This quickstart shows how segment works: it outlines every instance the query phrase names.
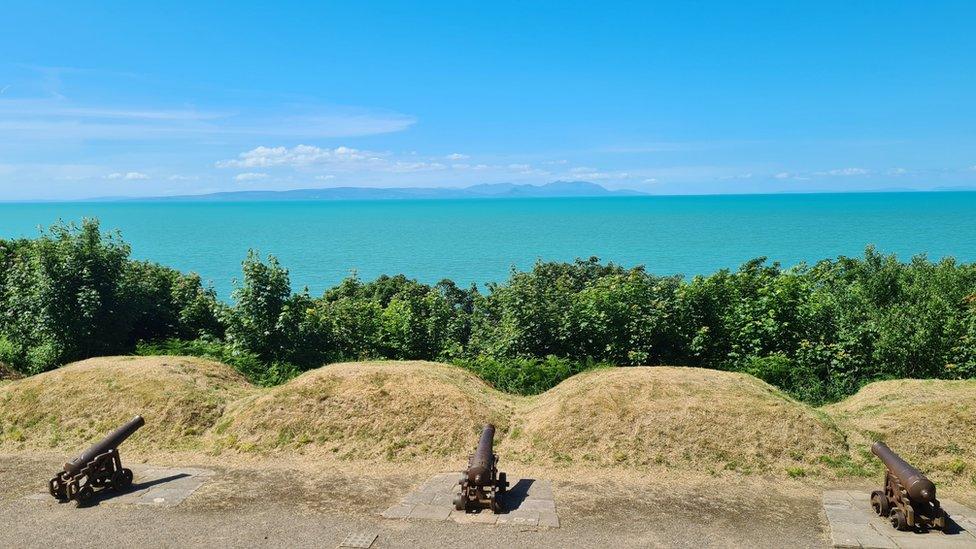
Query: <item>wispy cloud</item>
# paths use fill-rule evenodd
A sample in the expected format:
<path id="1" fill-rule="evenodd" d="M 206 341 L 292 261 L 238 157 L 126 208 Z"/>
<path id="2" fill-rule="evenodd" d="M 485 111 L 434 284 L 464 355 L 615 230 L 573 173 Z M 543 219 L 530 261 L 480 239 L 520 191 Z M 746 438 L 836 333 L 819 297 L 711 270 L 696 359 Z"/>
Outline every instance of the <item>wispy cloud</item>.
<path id="1" fill-rule="evenodd" d="M 468 159 L 471 157 L 469 155 L 458 153 L 454 153 L 447 155 L 445 158 L 449 160 L 463 160 Z"/>
<path id="2" fill-rule="evenodd" d="M 840 177 L 861 176 L 870 174 L 871 171 L 863 168 L 853 167 L 848 167 L 846 168 L 834 169 L 815 173 L 815 175 L 822 175 Z"/>
<path id="3" fill-rule="evenodd" d="M 128 172 L 116 172 L 108 174 L 105 178 L 112 180 L 126 180 L 130 181 L 135 180 L 145 180 L 150 179 L 148 175 L 141 172 L 132 171 Z"/>
<path id="4" fill-rule="evenodd" d="M 181 109 L 78 104 L 63 98 L 17 99 L 2 97 L 0 101 L 0 138 L 59 140 L 83 140 L 88 139 L 111 140 L 181 139 L 204 136 L 240 137 L 257 136 L 298 138 L 302 137 L 325 138 L 364 136 L 402 131 L 415 123 L 414 117 L 398 113 L 355 108 L 322 106 L 294 106 L 280 107 L 280 115 L 251 110 L 217 111 L 202 109 Z"/>
<path id="5" fill-rule="evenodd" d="M 268 178 L 270 176 L 266 173 L 256 172 L 248 172 L 237 174 L 234 178 L 235 180 L 240 182 L 257 180 L 264 179 Z"/>

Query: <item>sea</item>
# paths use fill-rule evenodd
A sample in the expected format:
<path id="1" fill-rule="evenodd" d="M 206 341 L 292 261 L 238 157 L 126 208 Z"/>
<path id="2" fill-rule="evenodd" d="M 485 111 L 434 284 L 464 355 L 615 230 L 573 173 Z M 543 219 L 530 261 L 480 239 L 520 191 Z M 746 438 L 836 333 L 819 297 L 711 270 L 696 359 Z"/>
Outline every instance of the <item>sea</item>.
<path id="1" fill-rule="evenodd" d="M 842 256 L 861 256 L 868 245 L 905 260 L 922 253 L 934 260 L 949 256 L 963 262 L 976 262 L 976 192 L 874 193 L 437 200 L 213 202 L 128 201 L 0 204 L 0 238 L 30 237 L 57 221 L 78 222 L 87 217 L 99 218 L 104 230 L 119 230 L 135 258 L 155 261 L 181 270 L 199 273 L 226 300 L 241 277 L 241 263 L 249 249 L 276 256 L 289 271 L 294 289 L 308 288 L 315 296 L 354 273 L 365 281 L 383 274 L 400 274 L 431 284 L 448 277 L 463 286 L 506 281 L 512 269 L 529 270 L 536 261 L 567 261 L 594 256 L 626 266 L 644 265 L 652 274 L 693 276 L 737 267 L 758 256 L 788 266 Z"/>

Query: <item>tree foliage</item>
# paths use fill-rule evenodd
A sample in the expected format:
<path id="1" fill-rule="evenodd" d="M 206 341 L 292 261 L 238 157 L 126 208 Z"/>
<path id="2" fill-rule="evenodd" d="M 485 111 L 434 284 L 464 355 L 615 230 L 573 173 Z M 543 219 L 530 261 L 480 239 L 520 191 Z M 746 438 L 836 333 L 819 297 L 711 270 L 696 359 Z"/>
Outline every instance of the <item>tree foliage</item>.
<path id="1" fill-rule="evenodd" d="M 257 382 L 271 384 L 330 361 L 368 359 L 448 360 L 470 369 L 504 391 L 529 394 L 546 390 L 568 376 L 598 365 L 685 365 L 748 372 L 804 400 L 817 403 L 839 399 L 873 380 L 907 377 L 964 378 L 976 376 L 976 266 L 947 259 L 933 263 L 921 255 L 905 263 L 868 247 L 861 258 L 842 257 L 787 269 L 758 257 L 739 268 L 691 278 L 654 276 L 641 267 L 626 268 L 592 258 L 571 263 L 537 263 L 529 272 L 512 271 L 508 281 L 487 285 L 485 293 L 444 280 L 432 286 L 398 275 L 365 282 L 353 275 L 318 297 L 292 290 L 288 272 L 273 258 L 250 252 L 242 264 L 243 277 L 226 305 L 196 275 L 129 258 L 129 248 L 116 233 L 102 234 L 96 221 L 86 220 L 79 226 L 58 224 L 34 239 L 0 241 L 0 360 L 30 374 L 90 356 L 138 351 L 198 354 L 229 362 Z"/>

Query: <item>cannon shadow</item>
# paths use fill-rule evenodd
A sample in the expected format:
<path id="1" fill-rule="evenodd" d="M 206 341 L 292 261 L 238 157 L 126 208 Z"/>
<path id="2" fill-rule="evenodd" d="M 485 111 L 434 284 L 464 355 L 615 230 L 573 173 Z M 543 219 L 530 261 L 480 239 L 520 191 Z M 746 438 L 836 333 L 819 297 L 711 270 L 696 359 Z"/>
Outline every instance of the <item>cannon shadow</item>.
<path id="1" fill-rule="evenodd" d="M 103 489 L 95 493 L 93 497 L 85 503 L 82 507 L 89 507 L 97 505 L 102 502 L 127 495 L 136 492 L 147 490 L 152 487 L 157 485 L 166 483 L 190 476 L 188 473 L 179 473 L 156 479 L 140 482 L 135 482 L 124 490 Z"/>
<path id="2" fill-rule="evenodd" d="M 535 479 L 524 478 L 518 480 L 515 485 L 510 487 L 501 498 L 502 508 L 501 513 L 504 514 L 519 509 L 525 500 L 528 499 L 531 486 L 535 483 Z"/>

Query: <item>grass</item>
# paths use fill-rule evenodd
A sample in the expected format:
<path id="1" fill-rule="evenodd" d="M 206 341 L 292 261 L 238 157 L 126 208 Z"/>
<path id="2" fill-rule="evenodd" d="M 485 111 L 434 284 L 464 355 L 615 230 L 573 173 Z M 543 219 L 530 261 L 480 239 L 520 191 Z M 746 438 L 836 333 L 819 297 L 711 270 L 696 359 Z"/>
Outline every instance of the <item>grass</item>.
<path id="1" fill-rule="evenodd" d="M 653 367 L 605 369 L 577 375 L 542 395 L 528 399 L 516 412 L 514 424 L 525 436 L 507 441 L 506 452 L 543 460 L 569 459 L 580 461 L 585 456 L 596 456 L 599 464 L 635 467 L 666 463 L 673 467 L 703 470 L 713 468 L 746 474 L 784 471 L 786 467 L 818 468 L 820 455 L 840 455 L 844 453 L 843 437 L 834 426 L 809 407 L 791 399 L 769 385 L 745 374 L 693 368 Z"/>
<path id="2" fill-rule="evenodd" d="M 967 464 L 976 463 L 976 380 L 957 381 L 943 380 L 893 380 L 870 383 L 849 399 L 822 408 L 847 432 L 851 455 L 859 462 L 877 464 L 877 459 L 870 453 L 869 446 L 876 441 L 883 441 L 904 458 L 928 474 L 935 482 L 954 482 L 966 476 Z"/>
<path id="3" fill-rule="evenodd" d="M 462 460 L 472 449 L 484 422 L 497 424 L 496 447 L 505 460 L 540 466 L 636 468 L 654 467 L 727 474 L 797 478 L 879 476 L 882 468 L 869 450 L 870 442 L 881 439 L 940 483 L 976 483 L 976 382 L 937 382 L 889 381 L 870 385 L 848 400 L 818 409 L 793 400 L 771 386 L 749 375 L 712 370 L 668 367 L 599 369 L 574 376 L 539 396 L 516 396 L 499 392 L 463 368 L 428 362 L 369 362 L 334 364 L 313 370 L 274 388 L 255 387 L 227 365 L 196 358 L 164 356 L 156 357 L 105 357 L 76 363 L 54 371 L 0 385 L 0 451 L 50 449 L 74 453 L 139 412 L 148 422 L 126 445 L 130 450 L 204 452 L 210 454 L 273 455 L 295 453 L 318 459 L 407 462 L 437 459 Z"/>

